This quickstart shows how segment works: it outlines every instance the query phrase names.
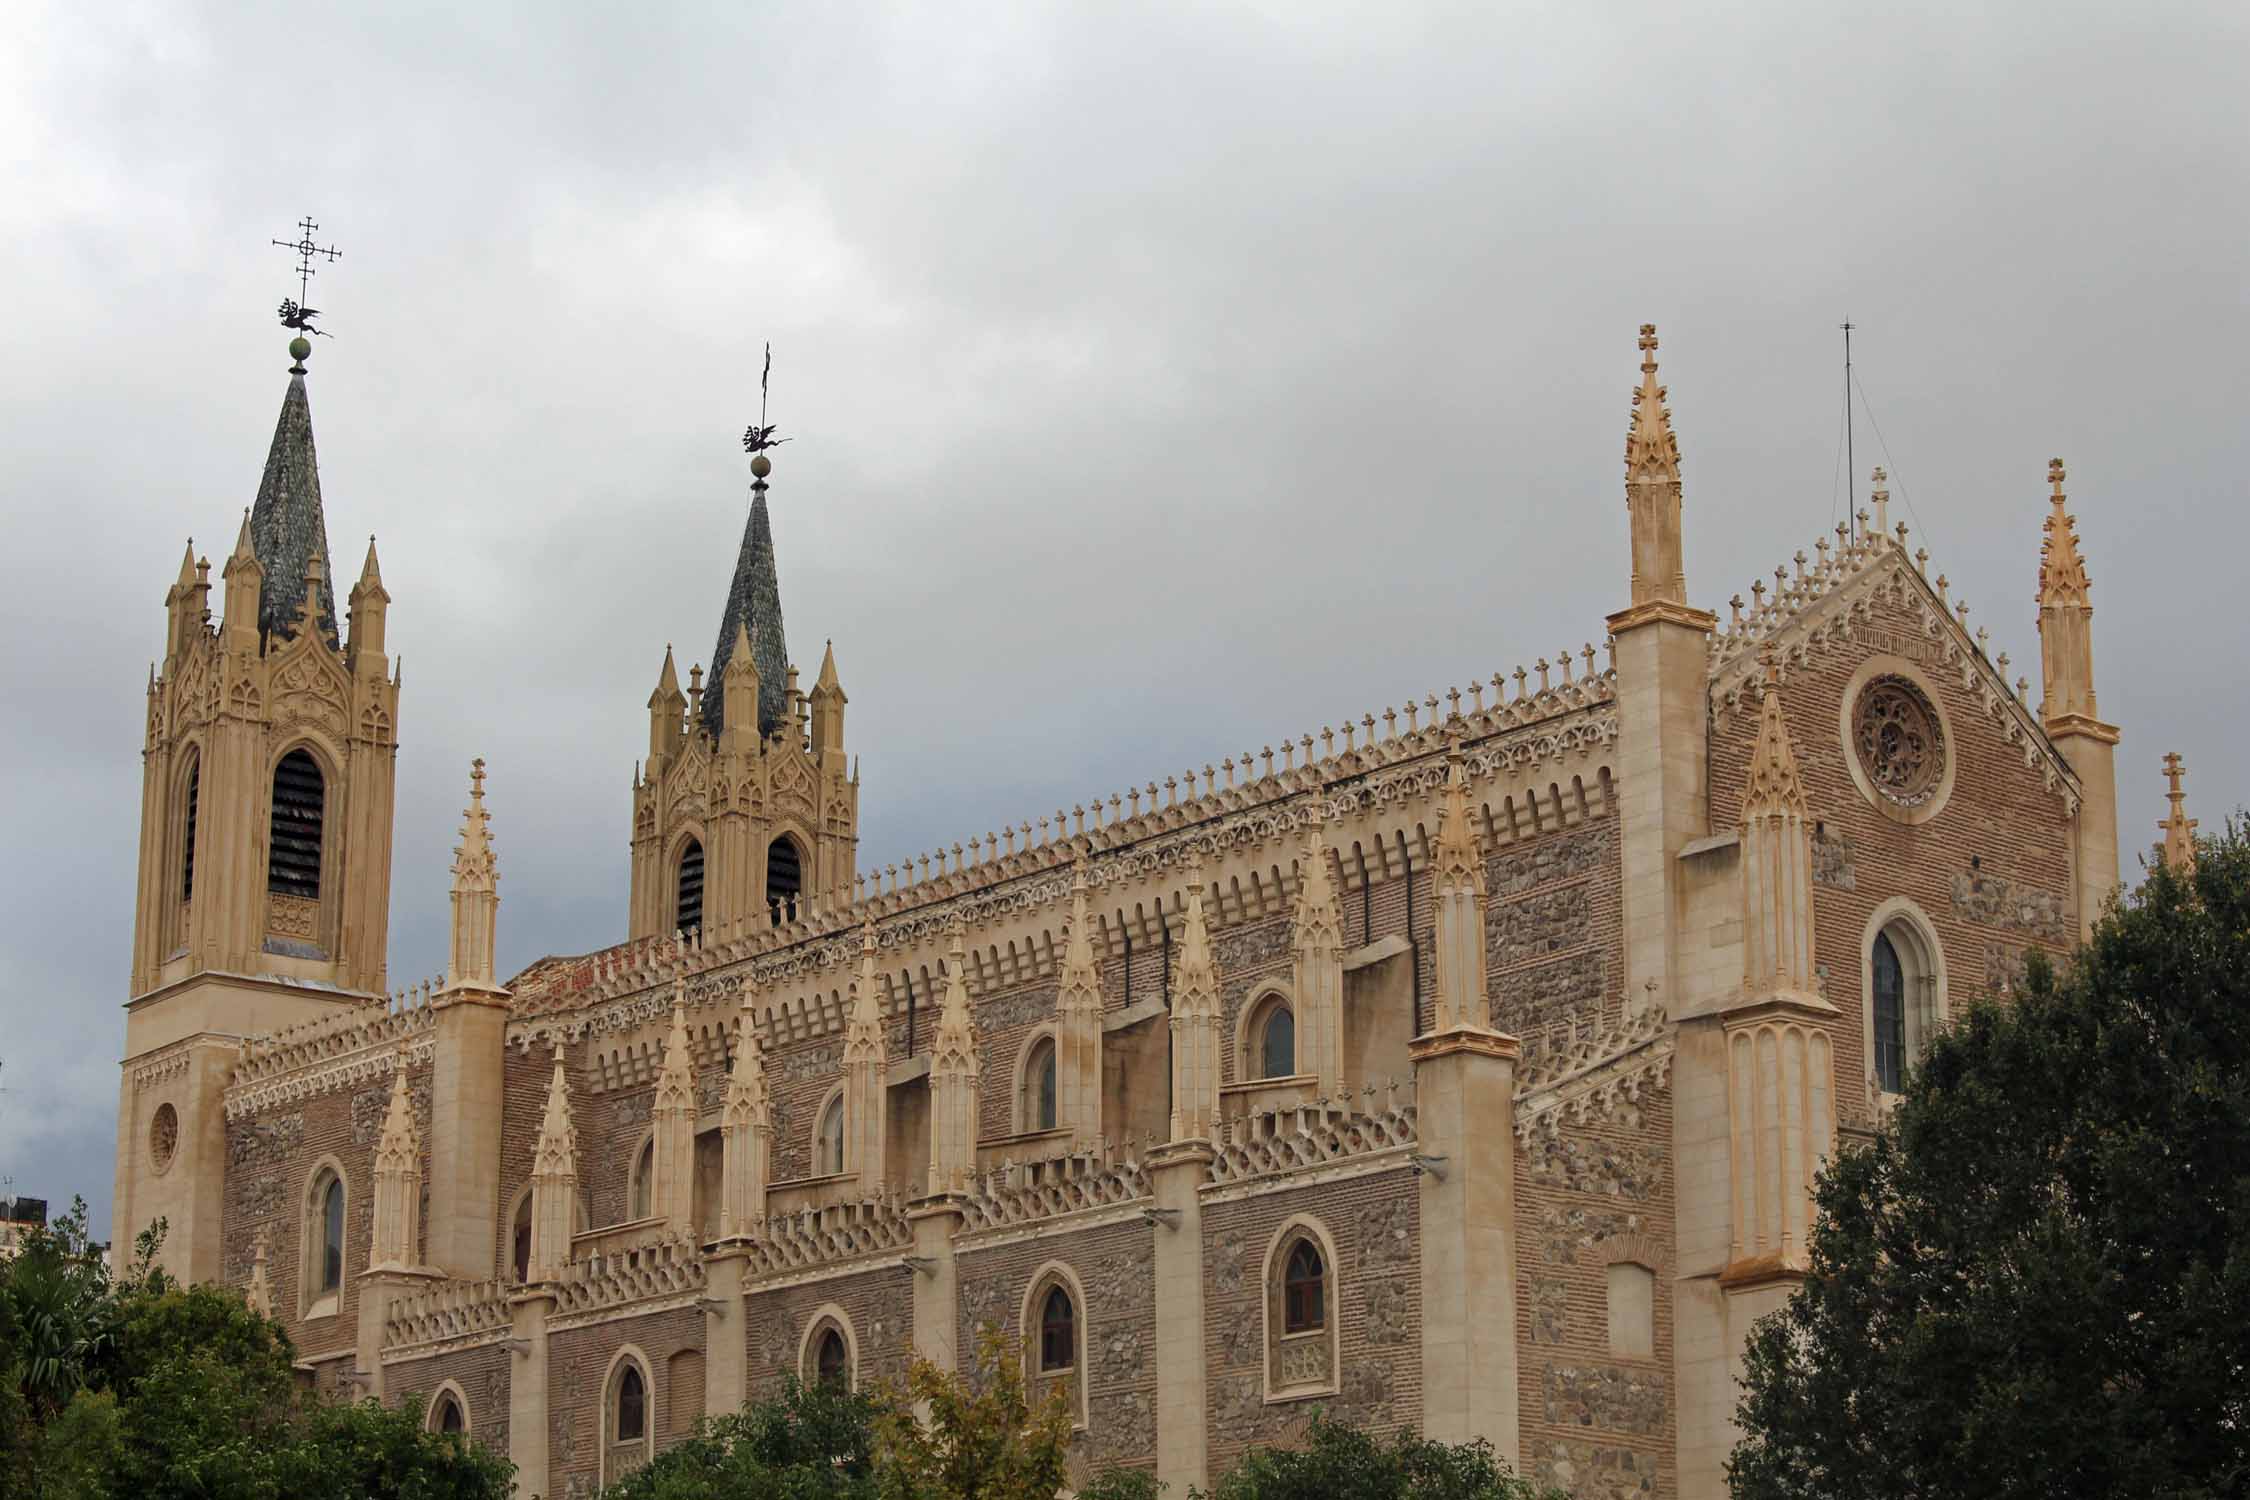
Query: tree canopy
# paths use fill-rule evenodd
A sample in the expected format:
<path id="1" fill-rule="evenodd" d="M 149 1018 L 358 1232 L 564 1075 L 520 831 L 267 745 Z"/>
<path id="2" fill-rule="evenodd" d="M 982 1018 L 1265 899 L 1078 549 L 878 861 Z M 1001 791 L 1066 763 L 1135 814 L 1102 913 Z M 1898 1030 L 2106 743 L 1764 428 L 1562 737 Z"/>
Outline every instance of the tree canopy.
<path id="1" fill-rule="evenodd" d="M 2059 972 L 2035 957 L 2016 1000 L 1979 1003 L 1934 1042 L 1872 1146 L 1843 1153 L 1820 1180 L 1809 1279 L 1752 1337 L 1731 1477 L 1737 1500 L 1892 1500 L 1896 1497 L 2162 1496 L 2183 1500 L 2250 1493 L 2250 846 L 2239 823 L 2205 844 L 2192 880 L 2161 869 L 2104 915 L 2092 938 Z"/>
<path id="2" fill-rule="evenodd" d="M 49 1230 L 31 1233 L 18 1256 L 0 1267 L 0 1472 L 8 1476 L 9 1491 L 45 1500 L 205 1500 L 282 1500 L 305 1495 L 347 1495 L 375 1500 L 506 1500 L 512 1466 L 464 1440 L 424 1432 L 419 1409 L 325 1400 L 302 1387 L 294 1369 L 294 1348 L 279 1325 L 250 1311 L 229 1288 L 181 1286 L 153 1265 L 160 1230 L 144 1236 L 125 1274 L 114 1279 L 86 1235 L 82 1202 Z"/>

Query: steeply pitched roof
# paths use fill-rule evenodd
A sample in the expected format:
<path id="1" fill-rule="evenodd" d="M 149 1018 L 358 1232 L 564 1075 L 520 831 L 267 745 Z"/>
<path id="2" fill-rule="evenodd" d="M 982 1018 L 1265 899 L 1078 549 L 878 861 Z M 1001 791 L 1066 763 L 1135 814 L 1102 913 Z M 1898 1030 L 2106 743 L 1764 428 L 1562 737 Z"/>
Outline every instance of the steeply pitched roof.
<path id="1" fill-rule="evenodd" d="M 313 434 L 303 373 L 292 373 L 250 517 L 250 531 L 258 560 L 264 569 L 259 622 L 262 634 L 273 638 L 293 635 L 303 606 L 308 558 L 317 555 L 322 562 L 318 606 L 320 628 L 332 648 L 338 639 L 330 562 Z"/>
<path id="2" fill-rule="evenodd" d="M 783 720 L 786 709 L 788 655 L 785 642 L 777 570 L 764 482 L 753 485 L 753 501 L 712 657 L 710 677 L 718 685 L 734 650 L 738 624 L 747 630 L 759 676 L 758 727 L 761 737 L 773 733 Z M 703 697 L 702 710 L 706 728 L 715 738 L 723 728 L 724 691 L 709 691 Z"/>

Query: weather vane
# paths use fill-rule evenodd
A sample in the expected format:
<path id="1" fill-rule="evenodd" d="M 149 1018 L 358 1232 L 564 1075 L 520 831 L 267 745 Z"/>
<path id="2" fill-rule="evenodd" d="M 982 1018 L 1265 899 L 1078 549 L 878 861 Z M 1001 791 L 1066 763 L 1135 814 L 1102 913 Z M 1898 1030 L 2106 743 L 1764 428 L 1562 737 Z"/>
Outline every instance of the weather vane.
<path id="1" fill-rule="evenodd" d="M 326 331 L 315 327 L 313 321 L 319 310 L 303 304 L 309 290 L 309 278 L 317 272 L 312 262 L 316 256 L 324 256 L 332 262 L 340 257 L 340 248 L 320 247 L 312 237 L 319 225 L 305 216 L 298 223 L 299 237 L 296 241 L 270 241 L 272 245 L 294 251 L 297 255 L 300 280 L 300 295 L 298 299 L 285 299 L 278 308 L 282 325 L 304 334 L 328 335 Z"/>
<path id="2" fill-rule="evenodd" d="M 763 462 L 770 470 L 770 461 L 763 459 L 764 451 L 790 440 L 773 437 L 776 426 L 766 423 L 766 409 L 771 367 L 771 348 L 770 341 L 765 345 L 764 363 L 761 378 L 761 404 L 759 422 L 750 426 L 746 431 L 743 440 L 745 451 L 753 456 L 753 470 L 761 479 L 766 471 L 758 466 Z"/>

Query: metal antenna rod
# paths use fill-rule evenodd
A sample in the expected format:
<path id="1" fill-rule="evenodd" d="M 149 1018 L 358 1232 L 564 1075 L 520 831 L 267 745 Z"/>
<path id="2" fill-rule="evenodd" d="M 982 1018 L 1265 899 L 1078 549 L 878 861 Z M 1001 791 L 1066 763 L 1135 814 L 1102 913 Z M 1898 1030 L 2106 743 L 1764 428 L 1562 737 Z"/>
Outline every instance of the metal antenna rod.
<path id="1" fill-rule="evenodd" d="M 1852 501 L 1856 493 L 1856 477 L 1857 473 L 1853 437 L 1851 334 L 1855 326 L 1848 318 L 1840 326 L 1844 340 L 1844 401 L 1847 427 L 1846 488 L 1845 510 L 1847 519 L 1852 519 L 1854 508 Z M 1853 524 L 1856 530 L 1857 523 L 1854 519 Z"/>

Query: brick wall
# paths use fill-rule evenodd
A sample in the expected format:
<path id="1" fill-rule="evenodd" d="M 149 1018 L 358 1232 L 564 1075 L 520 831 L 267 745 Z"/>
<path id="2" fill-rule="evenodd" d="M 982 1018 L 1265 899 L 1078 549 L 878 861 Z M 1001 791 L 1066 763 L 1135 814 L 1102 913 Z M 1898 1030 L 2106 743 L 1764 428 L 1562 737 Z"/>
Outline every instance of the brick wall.
<path id="1" fill-rule="evenodd" d="M 385 1373 L 386 1387 L 394 1406 L 411 1398 L 422 1402 L 425 1408 L 441 1384 L 450 1379 L 458 1385 L 466 1398 L 469 1430 L 477 1442 L 504 1459 L 509 1451 L 511 1356 L 503 1347 L 488 1345 L 387 1364 Z"/>
<path id="2" fill-rule="evenodd" d="M 747 1298 L 746 1343 L 748 1384 L 753 1397 L 775 1392 L 788 1374 L 802 1374 L 798 1362 L 807 1329 L 820 1309 L 833 1303 L 846 1317 L 858 1356 L 857 1375 L 863 1387 L 877 1381 L 902 1383 L 911 1354 L 913 1273 L 894 1263 L 856 1268 L 815 1281 L 772 1290 L 753 1290 Z"/>
<path id="3" fill-rule="evenodd" d="M 668 1377 L 674 1353 L 703 1350 L 704 1315 L 692 1306 L 555 1331 L 549 1334 L 549 1458 L 557 1500 L 592 1495 L 601 1471 L 600 1445 L 606 1430 L 603 1409 L 605 1378 L 618 1351 L 629 1344 L 646 1356 L 649 1396 L 648 1425 L 658 1452 L 675 1436 Z M 700 1382 L 695 1397 L 700 1406 Z"/>
<path id="4" fill-rule="evenodd" d="M 1880 598 L 1850 647 L 1817 654 L 1808 666 L 1792 667 L 1782 689 L 1785 714 L 1817 830 L 1815 857 L 1815 947 L 1825 995 L 1842 1013 L 1833 1035 L 1840 1123 L 1849 1128 L 1869 1119 L 1861 944 L 1870 916 L 1889 897 L 1909 897 L 1927 916 L 1943 953 L 1952 1013 L 2011 978 L 2032 946 L 2060 955 L 2076 937 L 2070 899 L 2070 829 L 2060 789 L 2051 792 L 1982 706 L 1981 694 L 1961 687 L 1958 669 L 1945 666 L 1912 613 Z M 1877 652 L 1919 658 L 1919 677 L 1944 710 L 1956 772 L 1949 799 L 1933 819 L 1907 827 L 1873 808 L 1853 781 L 1839 725 L 1844 690 L 1864 659 Z M 1712 731 L 1713 828 L 1735 825 L 1759 721 L 1754 700 Z"/>
<path id="5" fill-rule="evenodd" d="M 1153 1225 L 1136 1221 L 1075 1231 L 1062 1231 L 992 1248 L 963 1247 L 958 1256 L 958 1337 L 964 1368 L 973 1364 L 981 1330 L 990 1326 L 1021 1348 L 1023 1304 L 1034 1277 L 1051 1260 L 1069 1268 L 1084 1293 L 1077 1310 L 1084 1376 L 1087 1429 L 1074 1443 L 1076 1469 L 1114 1462 L 1144 1467 L 1154 1463 L 1157 1442 Z"/>
<path id="6" fill-rule="evenodd" d="M 1348 1180 L 1204 1206 L 1205 1347 L 1209 1405 L 1207 1448 L 1212 1475 L 1221 1474 L 1252 1444 L 1287 1444 L 1300 1436 L 1315 1406 L 1356 1426 L 1384 1433 L 1421 1422 L 1419 1197 L 1414 1174 L 1403 1167 Z M 1333 1395 L 1267 1405 L 1264 1385 L 1266 1257 L 1275 1236 L 1289 1220 L 1302 1214 L 1323 1225 L 1336 1253 L 1330 1269 L 1329 1312 L 1338 1328 L 1339 1391 Z"/>

